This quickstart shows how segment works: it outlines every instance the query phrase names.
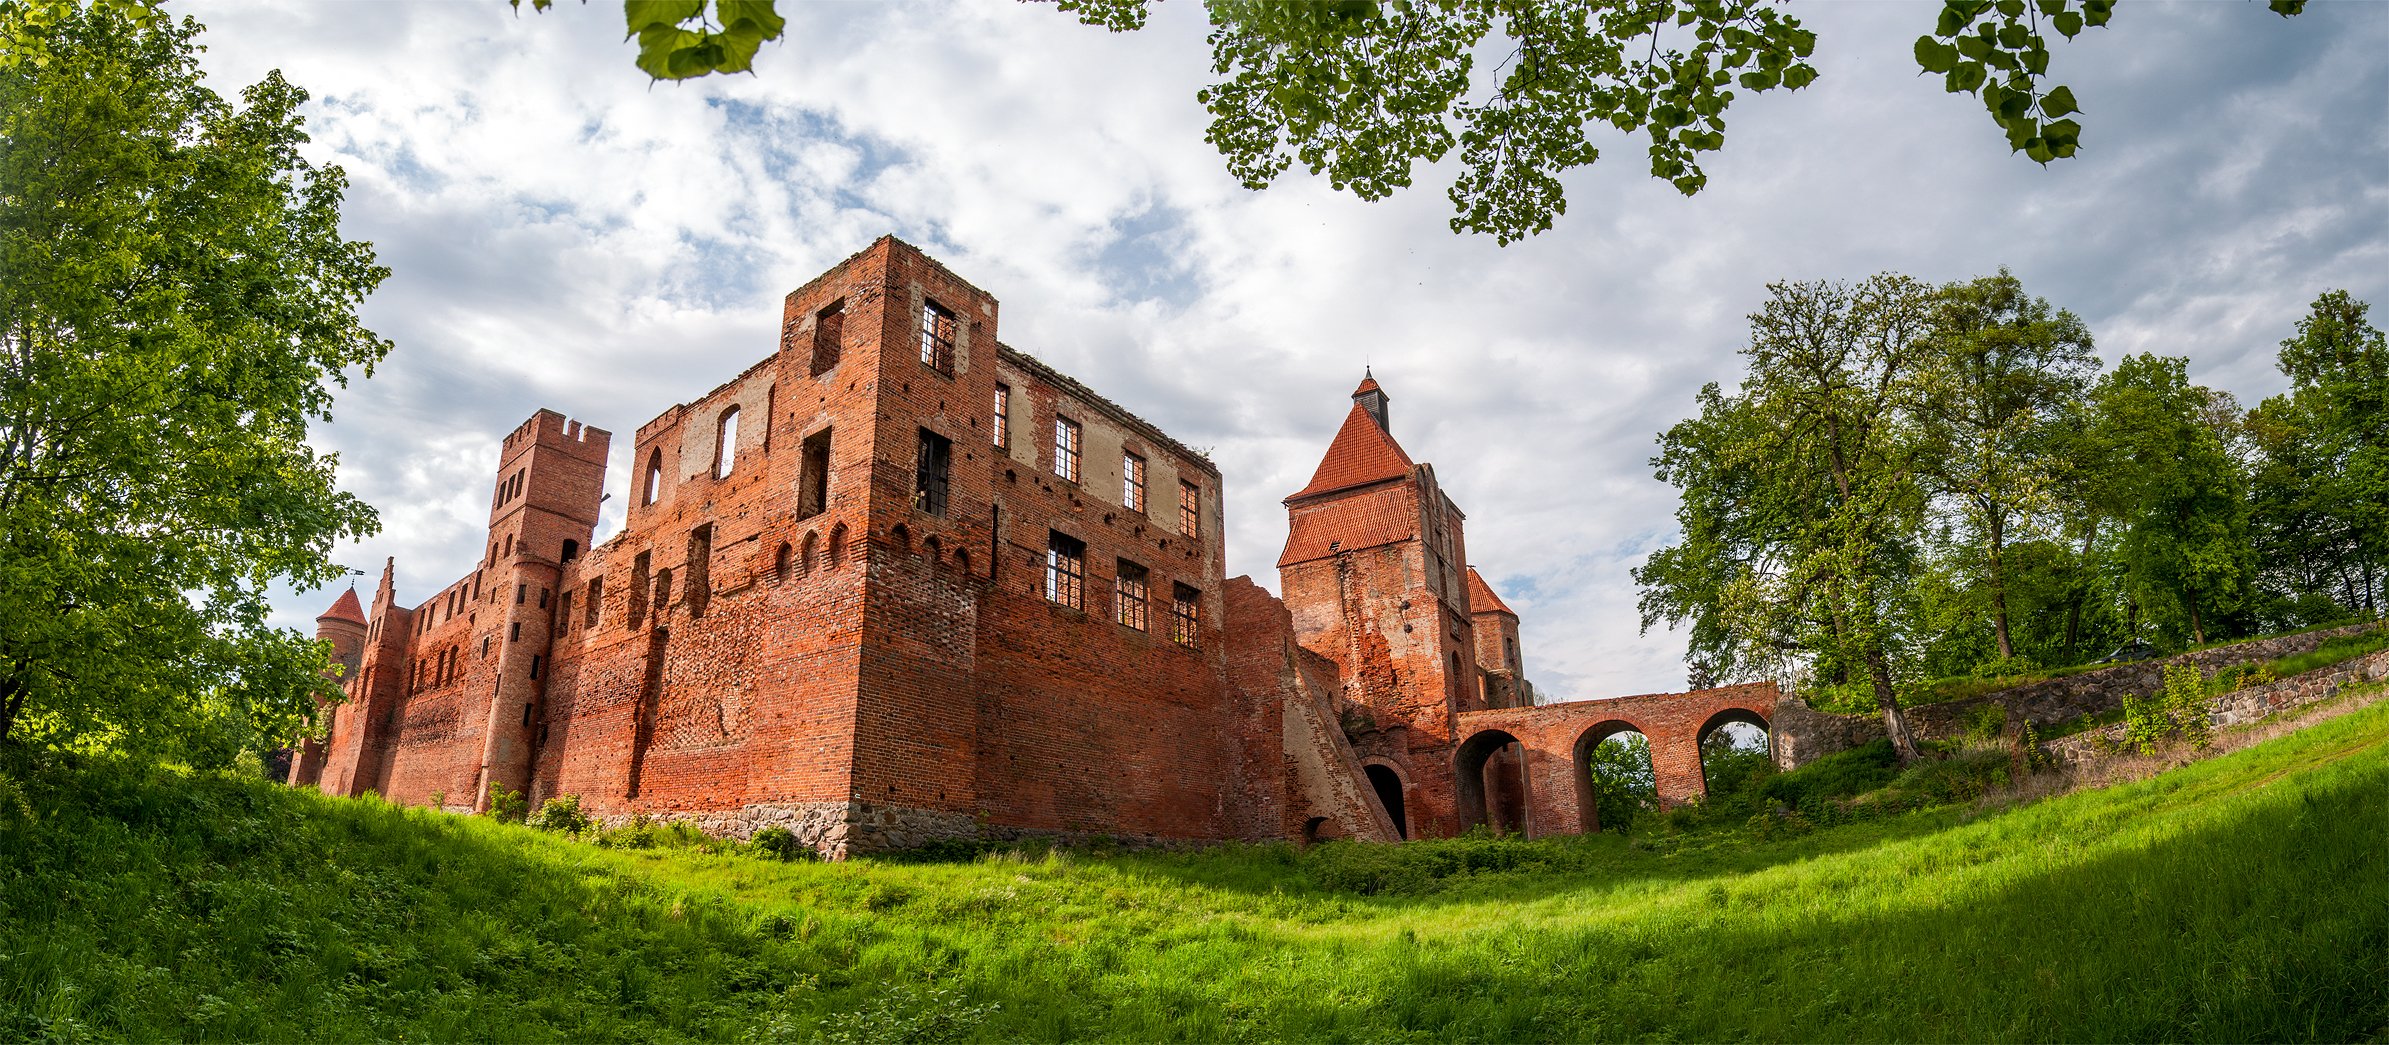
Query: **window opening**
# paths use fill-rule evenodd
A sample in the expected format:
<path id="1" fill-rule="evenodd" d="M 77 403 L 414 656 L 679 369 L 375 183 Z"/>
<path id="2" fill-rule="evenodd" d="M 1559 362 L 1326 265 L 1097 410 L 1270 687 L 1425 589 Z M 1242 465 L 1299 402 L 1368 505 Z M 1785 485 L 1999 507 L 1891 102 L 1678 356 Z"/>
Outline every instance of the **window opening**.
<path id="1" fill-rule="evenodd" d="M 600 613 L 603 601 L 603 576 L 590 578 L 587 587 L 584 611 L 585 615 L 583 623 L 585 628 L 594 628 L 600 623 Z"/>
<path id="2" fill-rule="evenodd" d="M 739 409 L 735 406 L 724 411 L 717 423 L 717 443 L 713 473 L 716 478 L 727 478 L 735 469 L 736 443 L 739 425 Z"/>
<path id="3" fill-rule="evenodd" d="M 1049 536 L 1045 594 L 1050 602 L 1076 609 L 1083 608 L 1083 564 L 1085 549 L 1084 542 L 1054 530 Z"/>
<path id="4" fill-rule="evenodd" d="M 685 556 L 685 568 L 688 592 L 685 600 L 692 618 L 702 618 L 710 599 L 710 565 L 713 524 L 707 523 L 693 527 L 688 538 Z"/>
<path id="5" fill-rule="evenodd" d="M 1192 649 L 1199 646 L 1199 590 L 1183 584 L 1174 584 L 1171 612 L 1171 640 Z"/>
<path id="6" fill-rule="evenodd" d="M 1193 483 L 1182 481 L 1180 485 L 1180 532 L 1186 537 L 1195 537 L 1200 535 L 1200 521 L 1201 493 L 1200 488 Z"/>
<path id="7" fill-rule="evenodd" d="M 800 482 L 796 518 L 801 519 L 819 514 L 826 509 L 831 443 L 831 429 L 826 428 L 804 439 L 800 454 Z"/>
<path id="8" fill-rule="evenodd" d="M 1148 631 L 1147 607 L 1148 595 L 1148 571 L 1140 565 L 1123 559 L 1118 561 L 1115 576 L 1115 602 L 1117 623 L 1139 631 Z"/>
<path id="9" fill-rule="evenodd" d="M 1009 424 L 1010 389 L 1006 384 L 996 384 L 994 394 L 992 437 L 993 445 L 998 448 L 1010 448 L 1008 432 Z"/>
<path id="10" fill-rule="evenodd" d="M 1135 453 L 1124 452 L 1122 469 L 1123 475 L 1123 503 L 1129 510 L 1141 513 L 1145 511 L 1146 489 L 1146 460 Z"/>
<path id="11" fill-rule="evenodd" d="M 817 314 L 814 332 L 813 352 L 810 369 L 811 375 L 818 376 L 837 366 L 840 360 L 842 351 L 843 303 L 842 298 Z"/>
<path id="12" fill-rule="evenodd" d="M 577 540 L 567 538 L 562 544 L 561 561 L 569 563 L 576 560 L 579 553 L 579 546 Z"/>
<path id="13" fill-rule="evenodd" d="M 955 365 L 956 320 L 953 314 L 934 302 L 924 302 L 921 323 L 921 362 L 942 374 L 952 375 Z"/>
<path id="14" fill-rule="evenodd" d="M 645 474 L 641 505 L 653 505 L 659 497 L 663 478 L 660 448 L 651 451 Z"/>
<path id="15" fill-rule="evenodd" d="M 945 515 L 947 508 L 951 447 L 951 440 L 924 428 L 919 430 L 916 470 L 916 481 L 913 502 L 915 508 L 933 515 Z"/>
<path id="16" fill-rule="evenodd" d="M 1056 417 L 1055 430 L 1055 452 L 1054 470 L 1057 475 L 1068 481 L 1077 482 L 1079 478 L 1081 428 L 1078 423 L 1067 418 Z"/>

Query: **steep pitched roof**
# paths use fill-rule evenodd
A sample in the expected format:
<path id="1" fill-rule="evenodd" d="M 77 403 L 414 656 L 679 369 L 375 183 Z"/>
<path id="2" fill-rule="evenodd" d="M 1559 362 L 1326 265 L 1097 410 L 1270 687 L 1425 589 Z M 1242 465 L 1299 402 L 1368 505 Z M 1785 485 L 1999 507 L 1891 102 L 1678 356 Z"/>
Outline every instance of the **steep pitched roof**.
<path id="1" fill-rule="evenodd" d="M 1516 617 L 1516 613 L 1509 608 L 1490 587 L 1472 565 L 1467 572 L 1468 589 L 1471 613 L 1501 612 Z"/>
<path id="2" fill-rule="evenodd" d="M 1371 392 L 1382 392 L 1381 388 L 1374 380 L 1372 375 L 1365 375 L 1364 380 L 1357 388 L 1353 394 L 1355 398 Z"/>
<path id="3" fill-rule="evenodd" d="M 1290 496 L 1289 501 L 1407 476 L 1415 464 L 1386 431 L 1357 403 L 1348 415 L 1309 484 L 1302 490 Z"/>
<path id="4" fill-rule="evenodd" d="M 337 601 L 324 613 L 318 616 L 318 620 L 331 619 L 351 621 L 362 624 L 368 622 L 353 587 L 343 593 Z"/>

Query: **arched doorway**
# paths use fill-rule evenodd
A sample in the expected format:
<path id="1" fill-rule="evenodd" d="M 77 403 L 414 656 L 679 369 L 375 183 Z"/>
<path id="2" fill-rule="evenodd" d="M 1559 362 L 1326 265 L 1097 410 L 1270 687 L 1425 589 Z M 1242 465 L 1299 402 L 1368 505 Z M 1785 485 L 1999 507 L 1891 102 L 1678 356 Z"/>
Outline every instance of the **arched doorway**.
<path id="1" fill-rule="evenodd" d="M 1703 776 L 1704 793 L 1714 795 L 1736 791 L 1754 776 L 1762 776 L 1772 770 L 1770 728 L 1766 719 L 1751 709 L 1729 708 L 1715 713 L 1702 725 L 1697 738 Z"/>
<path id="2" fill-rule="evenodd" d="M 1460 746 L 1455 755 L 1457 809 L 1464 827 L 1490 826 L 1503 832 L 1528 832 L 1528 795 L 1524 748 L 1514 736 L 1502 730 L 1486 730 L 1471 737 Z"/>
<path id="3" fill-rule="evenodd" d="M 1372 762 L 1363 766 L 1366 776 L 1378 800 L 1390 819 L 1399 837 L 1405 840 L 1409 837 L 1405 805 L 1404 784 L 1399 774 L 1390 766 Z"/>
<path id="4" fill-rule="evenodd" d="M 1658 809 L 1655 770 L 1648 739 L 1637 724 L 1615 719 L 1600 722 L 1581 733 L 1574 747 L 1573 763 L 1584 832 L 1626 829 L 1640 815 Z"/>

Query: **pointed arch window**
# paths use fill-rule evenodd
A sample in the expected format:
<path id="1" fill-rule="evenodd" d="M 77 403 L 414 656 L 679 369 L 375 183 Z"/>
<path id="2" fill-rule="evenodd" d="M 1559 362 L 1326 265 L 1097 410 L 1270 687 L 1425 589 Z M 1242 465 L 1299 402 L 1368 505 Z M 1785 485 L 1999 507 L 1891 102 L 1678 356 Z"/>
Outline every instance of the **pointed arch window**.
<path id="1" fill-rule="evenodd" d="M 739 418 L 739 407 L 733 406 L 723 412 L 717 424 L 717 443 L 713 473 L 716 478 L 725 478 L 734 471 Z"/>
<path id="2" fill-rule="evenodd" d="M 663 474 L 660 447 L 650 452 L 644 475 L 641 499 L 641 505 L 653 505 L 660 496 Z"/>

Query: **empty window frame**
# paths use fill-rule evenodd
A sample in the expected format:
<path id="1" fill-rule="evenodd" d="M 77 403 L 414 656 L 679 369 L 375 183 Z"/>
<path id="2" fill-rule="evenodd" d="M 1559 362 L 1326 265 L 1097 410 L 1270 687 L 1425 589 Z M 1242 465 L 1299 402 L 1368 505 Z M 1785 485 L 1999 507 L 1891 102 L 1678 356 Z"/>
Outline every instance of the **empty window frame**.
<path id="1" fill-rule="evenodd" d="M 1055 424 L 1054 447 L 1054 473 L 1060 477 L 1071 482 L 1079 481 L 1082 437 L 1080 424 L 1070 419 L 1057 416 Z"/>
<path id="2" fill-rule="evenodd" d="M 1148 631 L 1148 571 L 1139 564 L 1123 559 L 1118 561 L 1115 576 L 1115 615 L 1118 623 L 1139 631 Z"/>
<path id="3" fill-rule="evenodd" d="M 913 504 L 915 508 L 933 515 L 945 515 L 947 506 L 951 449 L 951 440 L 924 428 L 919 430 L 916 469 L 916 485 Z"/>
<path id="4" fill-rule="evenodd" d="M 804 439 L 800 454 L 800 478 L 796 518 L 801 519 L 819 514 L 826 509 L 829 476 L 832 430 L 826 428 Z"/>
<path id="5" fill-rule="evenodd" d="M 727 478 L 735 468 L 736 446 L 739 424 L 739 408 L 733 406 L 724 411 L 717 422 L 717 441 L 713 472 L 716 478 Z"/>
<path id="6" fill-rule="evenodd" d="M 1011 393 L 1008 385 L 996 384 L 994 394 L 992 437 L 993 445 L 998 448 L 1009 448 L 1010 442 L 1008 436 Z"/>
<path id="7" fill-rule="evenodd" d="M 1200 487 L 1193 483 L 1182 481 L 1180 485 L 1180 511 L 1179 522 L 1181 534 L 1188 537 L 1200 537 L 1201 495 Z"/>
<path id="8" fill-rule="evenodd" d="M 1083 609 L 1084 542 L 1054 530 L 1050 533 L 1046 568 L 1045 595 L 1050 602 L 1076 609 Z"/>
<path id="9" fill-rule="evenodd" d="M 1171 640 L 1192 649 L 1199 646 L 1199 606 L 1200 594 L 1199 590 L 1184 584 L 1174 584 L 1171 611 Z"/>
<path id="10" fill-rule="evenodd" d="M 1123 489 L 1123 505 L 1129 510 L 1141 513 L 1146 510 L 1146 459 L 1134 453 L 1124 451 L 1122 461 Z"/>
<path id="11" fill-rule="evenodd" d="M 843 317 L 843 302 L 841 298 L 816 315 L 810 373 L 816 377 L 838 366 L 842 353 Z"/>
<path id="12" fill-rule="evenodd" d="M 660 447 L 651 451 L 645 471 L 641 500 L 641 505 L 653 505 L 660 496 L 663 476 Z"/>
<path id="13" fill-rule="evenodd" d="M 921 320 L 921 362 L 942 374 L 951 375 L 955 367 L 956 317 L 936 302 L 924 301 Z"/>

